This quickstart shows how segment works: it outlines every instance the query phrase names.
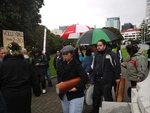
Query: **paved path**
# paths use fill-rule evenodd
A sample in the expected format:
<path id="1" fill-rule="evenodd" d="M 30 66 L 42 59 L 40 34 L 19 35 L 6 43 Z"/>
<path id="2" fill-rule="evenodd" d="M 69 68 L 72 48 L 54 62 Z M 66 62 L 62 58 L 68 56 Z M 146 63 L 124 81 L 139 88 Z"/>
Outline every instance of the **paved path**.
<path id="1" fill-rule="evenodd" d="M 35 97 L 33 94 L 32 101 L 32 113 L 62 113 L 62 110 L 59 98 L 58 98 L 55 88 L 56 82 L 57 84 L 56 78 L 53 78 L 52 81 L 54 86 L 52 87 L 47 86 L 47 93 L 45 94 L 43 94 L 39 97 Z M 83 113 L 88 113 L 90 110 L 91 112 L 92 106 L 87 106 L 85 103 Z"/>
<path id="2" fill-rule="evenodd" d="M 62 110 L 59 98 L 58 98 L 55 88 L 56 82 L 57 84 L 56 78 L 53 78 L 52 81 L 54 86 L 52 87 L 48 87 L 47 85 L 47 93 L 45 94 L 43 94 L 39 97 L 35 97 L 33 94 L 32 101 L 32 113 L 62 113 Z M 125 102 L 129 102 L 130 100 L 127 95 L 126 91 L 129 85 L 129 84 L 128 80 L 126 80 L 126 84 L 125 93 L 124 100 Z M 89 106 L 85 104 L 84 103 L 84 108 L 83 113 L 89 113 L 91 111 L 92 107 L 93 106 Z M 122 69 L 122 77 L 125 77 L 126 78 L 126 71 L 123 67 Z"/>

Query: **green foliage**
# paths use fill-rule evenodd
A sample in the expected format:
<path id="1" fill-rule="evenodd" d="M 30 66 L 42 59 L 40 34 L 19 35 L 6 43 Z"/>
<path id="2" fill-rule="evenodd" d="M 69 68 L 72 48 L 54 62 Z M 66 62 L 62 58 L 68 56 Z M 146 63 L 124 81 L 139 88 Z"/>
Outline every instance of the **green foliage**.
<path id="1" fill-rule="evenodd" d="M 150 41 L 150 32 L 148 24 L 149 23 L 145 20 L 143 20 L 140 26 L 141 31 L 140 32 L 140 37 L 139 35 L 140 40 L 144 43 L 146 41 Z"/>
<path id="2" fill-rule="evenodd" d="M 13 30 L 20 31 L 24 32 L 25 42 L 25 44 L 27 44 L 31 41 L 27 40 L 30 39 L 29 32 L 34 30 L 41 21 L 41 15 L 39 14 L 39 10 L 42 6 L 43 4 L 43 0 L 0 0 L 0 45 L 2 45 L 2 30 Z"/>
<path id="3" fill-rule="evenodd" d="M 75 44 L 76 41 L 74 40 L 63 39 L 59 37 L 61 36 L 57 35 L 56 35 L 52 33 L 51 32 L 48 28 L 47 30 L 46 37 L 46 51 L 51 52 L 49 53 L 54 53 L 58 50 L 59 50 L 65 45 L 71 44 Z M 38 25 L 38 26 L 35 30 L 35 31 L 30 32 L 30 36 L 33 38 L 30 39 L 32 43 L 30 43 L 30 47 L 28 48 L 37 47 L 42 49 L 43 48 L 43 44 L 44 30 L 46 27 L 42 25 Z"/>

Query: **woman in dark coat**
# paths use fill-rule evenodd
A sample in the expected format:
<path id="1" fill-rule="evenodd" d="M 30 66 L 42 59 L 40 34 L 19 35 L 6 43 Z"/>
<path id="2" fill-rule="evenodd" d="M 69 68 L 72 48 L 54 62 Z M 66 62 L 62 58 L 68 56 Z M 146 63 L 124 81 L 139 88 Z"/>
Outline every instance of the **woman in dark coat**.
<path id="1" fill-rule="evenodd" d="M 39 83 L 32 66 L 27 60 L 25 60 L 23 56 L 20 52 L 21 48 L 20 47 L 17 43 L 13 42 L 7 46 L 8 52 L 8 54 L 3 58 L 3 62 L 0 65 L 0 89 L 4 97 L 6 104 L 7 109 L 7 113 L 31 113 L 31 99 L 32 93 L 31 88 L 33 88 L 34 95 L 36 96 L 40 96 L 41 92 Z"/>
<path id="2" fill-rule="evenodd" d="M 81 65 L 79 61 L 77 61 L 74 57 L 74 48 L 70 45 L 68 45 L 62 48 L 61 52 L 65 61 L 63 61 L 60 65 L 58 69 L 58 73 L 60 78 L 59 77 L 59 82 L 63 82 L 68 80 L 73 79 L 77 77 L 80 77 L 81 79 L 77 84 L 77 85 L 68 91 L 59 95 L 61 99 L 62 109 L 63 107 L 63 113 L 82 113 L 84 101 L 84 94 L 85 84 L 87 83 L 88 79 L 87 73 L 84 70 Z"/>

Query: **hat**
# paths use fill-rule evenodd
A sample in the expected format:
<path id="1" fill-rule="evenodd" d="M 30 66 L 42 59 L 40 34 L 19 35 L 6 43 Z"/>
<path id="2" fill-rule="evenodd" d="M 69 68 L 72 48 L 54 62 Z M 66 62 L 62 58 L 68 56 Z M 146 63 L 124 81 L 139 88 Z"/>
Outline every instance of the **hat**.
<path id="1" fill-rule="evenodd" d="M 66 45 L 68 46 L 64 46 L 61 51 L 62 55 L 63 54 L 70 52 L 73 52 L 74 51 L 74 47 L 70 45 Z"/>
<path id="2" fill-rule="evenodd" d="M 41 53 L 41 50 L 38 48 L 34 48 L 33 51 L 33 53 L 37 53 L 35 52 Z"/>

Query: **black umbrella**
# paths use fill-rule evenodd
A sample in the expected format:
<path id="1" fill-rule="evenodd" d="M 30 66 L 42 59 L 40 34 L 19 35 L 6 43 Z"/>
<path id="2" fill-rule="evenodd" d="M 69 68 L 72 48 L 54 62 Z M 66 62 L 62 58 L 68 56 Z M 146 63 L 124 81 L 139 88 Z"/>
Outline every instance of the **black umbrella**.
<path id="1" fill-rule="evenodd" d="M 110 31 L 106 29 L 94 29 L 90 30 L 86 32 L 79 37 L 77 41 L 77 44 L 81 44 L 90 45 L 95 44 L 101 39 L 103 39 L 107 41 L 107 42 L 111 42 L 115 40 L 118 40 L 119 38 L 117 35 Z"/>

